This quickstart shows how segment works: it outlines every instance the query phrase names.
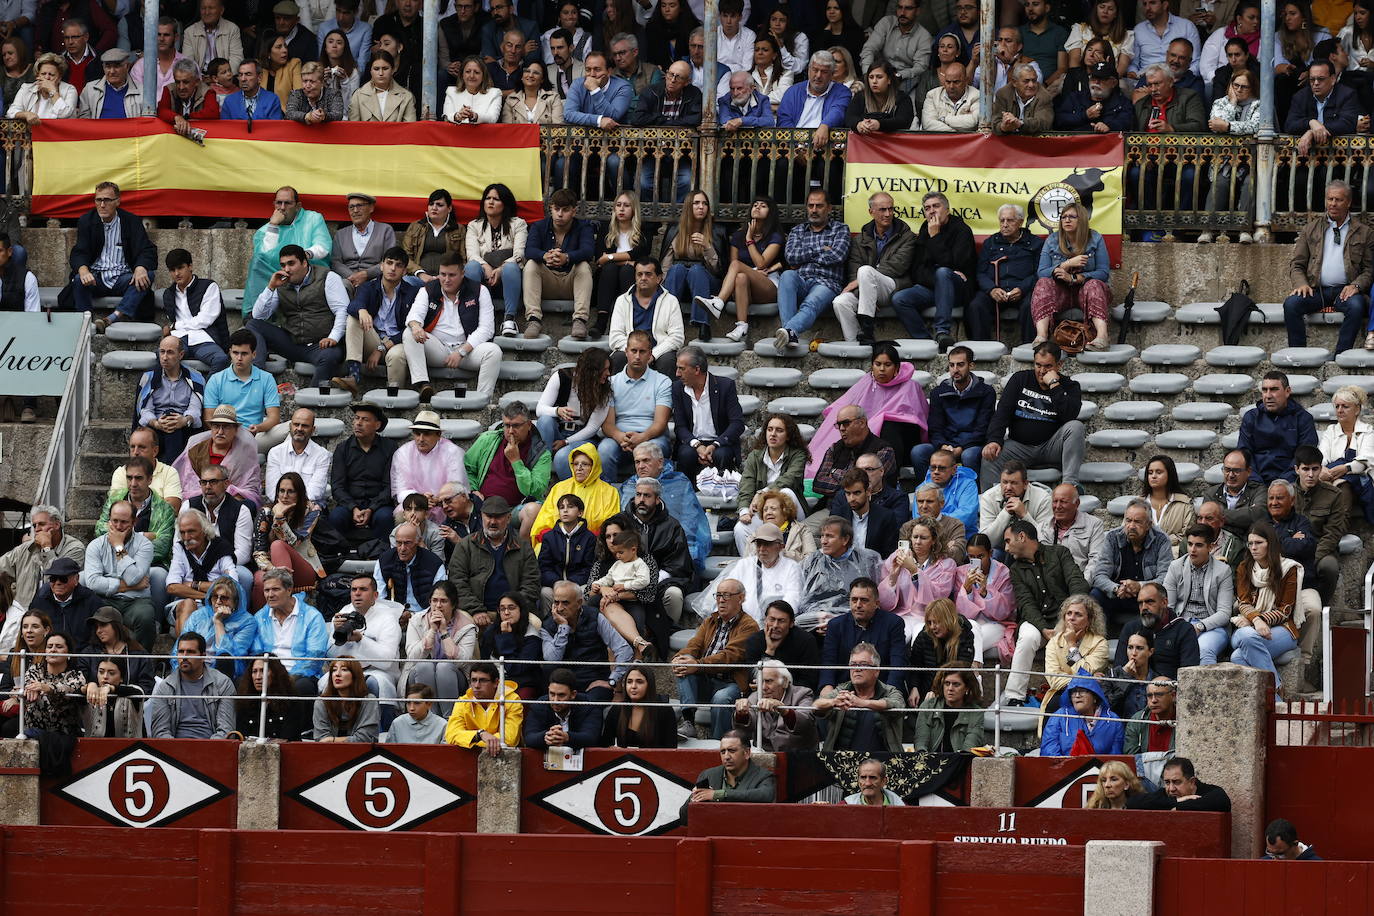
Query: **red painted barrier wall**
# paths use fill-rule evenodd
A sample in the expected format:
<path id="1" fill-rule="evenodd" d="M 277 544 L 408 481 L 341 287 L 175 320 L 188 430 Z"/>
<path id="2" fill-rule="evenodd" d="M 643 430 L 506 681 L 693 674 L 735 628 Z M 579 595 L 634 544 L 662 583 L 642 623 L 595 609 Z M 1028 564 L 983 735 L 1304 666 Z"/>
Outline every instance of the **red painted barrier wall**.
<path id="1" fill-rule="evenodd" d="M 688 831 L 693 836 L 752 836 L 760 833 L 764 824 L 769 836 L 880 838 L 886 840 L 930 840 L 952 844 L 941 849 L 976 845 L 1038 849 L 1081 846 L 1089 840 L 1157 840 L 1166 843 L 1166 855 L 1189 857 L 1224 857 L 1230 849 L 1230 815 L 1205 812 L 1106 811 L 1062 809 L 922 807 L 870 809 L 851 806 L 751 805 L 704 804 L 690 807 Z"/>
<path id="2" fill-rule="evenodd" d="M 1016 771 L 1014 801 L 1016 807 L 1083 808 L 1096 784 L 1096 778 L 1102 764 L 1110 760 L 1118 760 L 1126 764 L 1131 771 L 1135 772 L 1135 761 L 1133 756 L 1104 756 L 1056 757 L 1022 757 L 1015 760 Z"/>
<path id="3" fill-rule="evenodd" d="M 1283 862 L 1254 860 L 1164 859 L 1157 865 L 1155 916 L 1194 916 L 1201 913 L 1235 916 L 1367 916 L 1374 911 L 1374 863 L 1339 861 L 1305 862 Z"/>
<path id="4" fill-rule="evenodd" d="M 1374 860 L 1374 787 L 1369 778 L 1374 769 L 1374 747 L 1270 747 L 1266 782 L 1266 822 L 1279 817 L 1286 818 L 1297 827 L 1301 840 L 1314 846 L 1318 855 L 1331 859 Z"/>

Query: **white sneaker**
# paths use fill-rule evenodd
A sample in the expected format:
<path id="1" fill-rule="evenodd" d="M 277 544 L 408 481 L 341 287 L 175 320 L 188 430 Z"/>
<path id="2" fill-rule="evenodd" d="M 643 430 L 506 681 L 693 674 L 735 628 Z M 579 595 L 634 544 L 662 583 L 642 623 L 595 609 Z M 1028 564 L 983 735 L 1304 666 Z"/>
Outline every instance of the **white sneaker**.
<path id="1" fill-rule="evenodd" d="M 1253 235 L 1248 232 L 1241 232 L 1239 236 L 1239 244 L 1252 244 L 1254 241 Z"/>
<path id="2" fill-rule="evenodd" d="M 784 351 L 790 345 L 790 337 L 786 327 L 781 327 L 775 332 L 774 339 L 775 347 L 778 352 Z"/>
<path id="3" fill-rule="evenodd" d="M 748 330 L 748 326 L 747 322 L 737 322 L 735 326 L 726 336 L 729 340 L 737 342 L 744 340 L 747 335 Z"/>
<path id="4" fill-rule="evenodd" d="M 704 303 L 714 316 L 718 317 L 722 314 L 725 304 L 723 299 L 717 296 L 705 297 Z"/>
<path id="5" fill-rule="evenodd" d="M 1200 243 L 1212 243 L 1214 239 L 1213 233 L 1209 232 L 1204 232 L 1199 235 L 1197 242 Z"/>
<path id="6" fill-rule="evenodd" d="M 506 337 L 514 337 L 518 336 L 518 330 L 516 322 L 512 319 L 508 318 L 502 322 L 501 336 Z"/>

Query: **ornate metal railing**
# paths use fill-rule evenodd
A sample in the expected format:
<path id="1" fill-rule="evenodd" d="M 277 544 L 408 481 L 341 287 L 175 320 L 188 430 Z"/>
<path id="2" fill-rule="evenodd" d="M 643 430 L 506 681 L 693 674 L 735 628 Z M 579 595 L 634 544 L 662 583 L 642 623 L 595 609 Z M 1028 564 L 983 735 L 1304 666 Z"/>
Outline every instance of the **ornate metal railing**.
<path id="1" fill-rule="evenodd" d="M 1125 230 L 1190 230 L 1202 232 L 1252 231 L 1254 221 L 1255 146 L 1244 138 L 1219 134 L 1130 133 L 1125 135 L 1124 226 Z"/>
<path id="2" fill-rule="evenodd" d="M 1369 177 L 1374 168 L 1374 140 L 1367 136 L 1343 136 L 1335 138 L 1327 145 L 1310 149 L 1306 156 L 1300 156 L 1297 149 L 1298 138 L 1284 136 L 1274 140 L 1275 165 L 1271 179 L 1274 198 L 1274 210 L 1272 224 L 1274 231 L 1296 231 L 1308 222 L 1312 214 L 1324 211 L 1324 187 L 1332 179 L 1344 180 L 1350 185 L 1353 193 L 1352 209 L 1358 213 L 1374 214 L 1374 187 L 1370 186 Z"/>

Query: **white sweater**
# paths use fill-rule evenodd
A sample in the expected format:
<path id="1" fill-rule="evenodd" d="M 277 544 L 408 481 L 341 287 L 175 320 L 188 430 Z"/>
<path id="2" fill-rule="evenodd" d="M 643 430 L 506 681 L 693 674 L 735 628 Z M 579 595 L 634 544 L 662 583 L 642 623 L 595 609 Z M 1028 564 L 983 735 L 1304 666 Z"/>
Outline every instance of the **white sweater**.
<path id="1" fill-rule="evenodd" d="M 497 123 L 500 119 L 501 109 L 504 96 L 500 90 L 493 88 L 481 94 L 475 94 L 453 87 L 446 89 L 443 111 L 444 120 L 455 121 L 460 110 L 466 106 L 470 108 L 476 116 L 476 121 L 465 121 L 460 123 Z"/>

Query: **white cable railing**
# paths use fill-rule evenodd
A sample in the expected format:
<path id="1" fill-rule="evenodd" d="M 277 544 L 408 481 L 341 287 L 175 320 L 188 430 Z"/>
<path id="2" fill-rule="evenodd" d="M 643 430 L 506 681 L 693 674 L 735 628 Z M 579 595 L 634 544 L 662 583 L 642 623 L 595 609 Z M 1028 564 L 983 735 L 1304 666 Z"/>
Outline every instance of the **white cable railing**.
<path id="1" fill-rule="evenodd" d="M 994 713 L 994 747 L 1000 749 L 1003 711 L 1042 719 L 1071 718 L 1098 721 L 1124 721 L 1119 717 L 1048 711 L 1042 707 L 1002 705 L 1001 698 L 1002 676 L 1020 673 L 1048 678 L 1071 679 L 1082 675 L 1048 674 L 1042 670 L 995 667 L 918 667 L 786 665 L 787 671 L 847 671 L 856 668 L 906 673 L 959 673 L 977 676 L 993 675 L 995 688 L 992 705 L 957 710 L 963 712 L 977 709 Z M 416 659 L 396 657 L 365 661 L 402 665 L 440 660 L 461 667 L 485 662 L 497 667 L 499 681 L 494 697 L 485 700 L 468 696 L 428 698 L 425 702 L 490 706 L 497 703 L 499 722 L 498 742 L 505 747 L 506 699 L 504 689 L 508 664 L 546 668 L 593 668 L 604 672 L 621 665 L 657 669 L 679 667 L 672 661 L 651 662 L 643 661 L 626 662 L 579 660 L 511 659 Z M 264 677 L 257 699 L 260 705 L 258 743 L 266 743 L 267 711 L 269 702 L 335 702 L 405 704 L 406 698 L 385 699 L 370 693 L 362 697 L 280 695 L 268 693 L 270 678 Z M 340 659 L 366 660 L 350 656 L 208 655 L 200 657 L 209 665 L 223 661 L 250 663 L 269 658 L 285 664 L 303 661 L 321 663 L 320 677 L 329 677 L 329 664 Z M 590 700 L 555 701 L 541 698 L 515 700 L 521 705 L 591 706 L 604 707 L 613 704 Z M 753 663 L 733 663 L 704 666 L 713 670 L 750 671 L 756 684 L 765 668 L 763 660 Z M 163 701 L 204 700 L 204 694 L 149 694 L 142 699 Z M 1132 684 L 1138 687 L 1160 682 L 1092 674 L 1094 681 Z M 950 709 L 904 706 L 895 712 L 904 715 L 942 714 Z M 23 737 L 26 702 L 23 687 L 18 685 L 12 695 L 19 699 L 19 735 Z M 693 701 L 692 709 L 737 709 L 736 702 L 720 703 Z M 683 708 L 683 703 L 646 701 L 632 704 L 644 708 Z M 112 657 L 103 652 L 67 653 L 65 659 L 100 659 Z M 178 662 L 179 655 L 147 655 L 133 656 L 152 661 Z M 756 743 L 762 745 L 763 715 L 756 715 Z M 813 706 L 778 705 L 777 711 L 816 710 Z M 21 685 L 27 674 L 29 655 L 21 658 Z M 1151 720 L 1152 725 L 1176 726 L 1176 719 Z M 84 692 L 63 696 L 86 698 Z M 1169 685 L 1177 690 L 1177 681 L 1168 681 Z M 241 701 L 247 697 L 240 695 L 233 698 Z M 757 711 L 757 703 L 748 708 Z M 365 677 L 369 666 L 363 665 Z"/>
<path id="2" fill-rule="evenodd" d="M 77 343 L 72 365 L 54 423 L 44 463 L 40 472 L 34 500 L 35 505 L 54 505 L 65 513 L 68 489 L 77 466 L 83 435 L 89 419 L 91 392 L 91 363 L 90 354 L 91 320 L 89 313 L 84 313 L 77 337 Z"/>

